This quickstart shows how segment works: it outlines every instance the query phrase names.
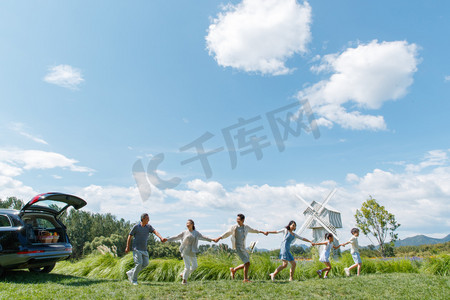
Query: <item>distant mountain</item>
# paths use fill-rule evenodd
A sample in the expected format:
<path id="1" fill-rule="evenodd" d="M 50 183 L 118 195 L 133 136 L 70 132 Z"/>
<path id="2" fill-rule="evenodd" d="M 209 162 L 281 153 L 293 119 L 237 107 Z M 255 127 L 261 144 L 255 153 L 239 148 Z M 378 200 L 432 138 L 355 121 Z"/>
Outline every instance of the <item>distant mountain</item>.
<path id="1" fill-rule="evenodd" d="M 256 246 L 254 252 L 269 252 L 270 250 L 262 248 L 258 248 Z"/>
<path id="2" fill-rule="evenodd" d="M 406 239 L 396 241 L 395 244 L 396 247 L 401 246 L 416 246 L 428 244 L 433 244 L 444 243 L 450 241 L 450 234 L 445 237 L 441 239 L 434 238 L 428 237 L 424 235 L 419 235 L 411 237 L 405 238 Z"/>

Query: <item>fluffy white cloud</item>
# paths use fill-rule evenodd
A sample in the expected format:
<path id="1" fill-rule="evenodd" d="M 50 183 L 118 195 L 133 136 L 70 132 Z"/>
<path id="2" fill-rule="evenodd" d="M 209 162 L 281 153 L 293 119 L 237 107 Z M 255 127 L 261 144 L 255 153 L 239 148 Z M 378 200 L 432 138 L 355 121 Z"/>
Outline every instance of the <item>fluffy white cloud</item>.
<path id="1" fill-rule="evenodd" d="M 84 80 L 80 70 L 69 65 L 64 65 L 62 64 L 49 68 L 49 73 L 42 79 L 49 83 L 73 90 L 79 89 L 78 87 Z"/>
<path id="2" fill-rule="evenodd" d="M 340 53 L 324 56 L 319 65 L 313 67 L 312 71 L 321 72 L 327 71 L 334 73 L 326 80 L 321 81 L 297 94 L 299 99 L 307 98 L 318 117 L 318 124 L 330 127 L 335 123 L 345 128 L 361 130 L 365 129 L 376 130 L 382 130 L 386 128 L 383 116 L 366 115 L 361 113 L 360 109 L 379 109 L 385 101 L 396 100 L 406 95 L 409 87 L 413 82 L 413 74 L 417 71 L 418 59 L 418 47 L 414 44 L 409 44 L 405 41 L 381 42 L 375 40 L 367 44 L 361 44 L 354 48 L 349 48 Z M 349 105 L 353 105 L 353 111 L 348 111 Z"/>
<path id="3" fill-rule="evenodd" d="M 450 81 L 450 76 L 445 76 L 444 79 L 445 83 L 446 82 Z"/>
<path id="4" fill-rule="evenodd" d="M 402 225 L 399 229 L 400 237 L 404 238 L 416 234 L 444 235 L 450 228 L 449 202 L 450 194 L 450 165 L 447 157 L 449 150 L 433 150 L 425 154 L 423 160 L 415 164 L 404 164 L 403 170 L 396 172 L 388 170 L 376 169 L 361 176 L 354 174 L 347 174 L 347 184 L 339 187 L 337 192 L 329 204 L 341 213 L 344 228 L 340 229 L 340 236 L 345 239 L 349 236 L 349 230 L 355 226 L 354 214 L 364 201 L 371 195 L 395 215 L 397 220 Z M 234 213 L 243 212 L 248 218 L 248 223 L 262 229 L 272 229 L 281 227 L 291 219 L 297 220 L 299 227 L 305 219 L 302 213 L 306 207 L 302 202 L 295 198 L 296 193 L 308 201 L 321 201 L 331 189 L 338 185 L 333 181 L 325 181 L 319 184 L 307 185 L 292 182 L 285 186 L 271 186 L 267 185 L 255 186 L 242 186 L 231 189 L 227 189 L 217 182 L 206 182 L 198 179 L 187 183 L 185 189 L 163 191 L 166 199 L 177 199 L 177 210 L 183 210 L 189 207 L 209 211 L 219 222 L 217 226 L 223 230 L 228 226 L 234 223 Z M 261 242 L 269 247 L 277 247 L 271 241 Z M 362 237 L 362 244 L 368 244 L 368 240 Z M 306 237 L 311 233 L 305 232 Z"/>
<path id="5" fill-rule="evenodd" d="M 362 196 L 370 194 L 384 205 L 395 215 L 397 220 L 402 226 L 400 230 L 406 230 L 410 232 L 423 233 L 448 232 L 450 225 L 449 207 L 448 200 L 450 196 L 450 167 L 438 167 L 425 174 L 394 173 L 377 169 L 361 177 L 356 188 Z"/>
<path id="6" fill-rule="evenodd" d="M 77 165 L 78 161 L 68 158 L 63 155 L 58 153 L 39 150 L 10 150 L 0 149 L 0 163 L 8 164 L 10 169 L 13 168 L 23 168 L 24 170 L 37 169 L 48 169 L 60 167 L 61 168 L 67 168 L 75 172 L 93 172 L 94 170 L 89 168 Z"/>
<path id="7" fill-rule="evenodd" d="M 450 194 L 450 163 L 447 158 L 450 150 L 433 150 L 425 154 L 422 160 L 416 163 L 402 163 L 395 166 L 403 169 L 397 171 L 377 169 L 361 175 L 351 173 L 346 176 L 347 183 L 341 186 L 330 180 L 315 184 L 304 184 L 291 181 L 286 186 L 248 185 L 227 188 L 218 182 L 195 179 L 176 189 L 159 190 L 152 186 L 151 198 L 143 202 L 137 186 L 125 187 L 91 185 L 70 191 L 88 201 L 87 209 L 94 212 L 109 213 L 133 221 L 138 220 L 141 212 L 149 212 L 153 222 L 164 236 L 175 234 L 182 230 L 186 219 L 194 218 L 202 231 L 213 234 L 224 231 L 235 222 L 236 213 L 243 213 L 247 216 L 246 223 L 262 230 L 272 230 L 280 228 L 292 219 L 297 221 L 299 226 L 306 220 L 302 213 L 306 208 L 305 204 L 297 199 L 294 195 L 299 194 L 308 201 L 322 201 L 333 188 L 337 187 L 338 191 L 328 204 L 340 212 L 344 227 L 338 231 L 342 239 L 348 238 L 350 229 L 355 226 L 354 214 L 364 201 L 371 195 L 395 215 L 397 220 L 401 225 L 399 231 L 401 239 L 415 234 L 444 235 L 450 230 L 449 202 Z M 37 194 L 33 189 L 10 177 L 0 174 L 0 197 L 15 195 L 28 199 Z M 260 247 L 277 248 L 281 237 L 268 238 L 252 236 L 251 240 L 258 239 Z M 9 169 L 9 175 L 17 174 L 21 170 Z M 303 235 L 310 238 L 312 233 L 308 229 Z M 366 238 L 361 237 L 361 244 L 370 243 Z"/>
<path id="8" fill-rule="evenodd" d="M 25 171 L 33 169 L 67 168 L 74 172 L 94 172 L 94 170 L 89 168 L 77 165 L 78 161 L 68 158 L 63 155 L 58 153 L 35 150 L 0 149 L 0 198 L 5 198 L 11 196 L 15 196 L 24 200 L 27 200 L 38 194 L 32 187 L 26 185 L 15 177 L 22 175 Z M 54 178 L 61 178 L 61 177 L 54 175 Z"/>
<path id="9" fill-rule="evenodd" d="M 311 18 L 311 8 L 307 1 L 299 5 L 296 0 L 244 0 L 236 5 L 227 5 L 209 27 L 208 34 L 206 38 L 207 45 L 210 55 L 214 56 L 218 64 L 225 67 L 231 67 L 248 72 L 257 72 L 263 74 L 279 75 L 286 74 L 291 71 L 285 64 L 286 60 L 297 53 L 303 53 L 307 51 L 306 47 L 311 38 L 310 28 Z"/>
<path id="10" fill-rule="evenodd" d="M 25 185 L 20 181 L 13 178 L 9 176 L 4 176 L 0 174 L 0 199 L 4 200 L 8 197 L 12 197 L 13 196 L 22 199 L 26 202 L 33 197 L 38 194 L 33 188 Z"/>

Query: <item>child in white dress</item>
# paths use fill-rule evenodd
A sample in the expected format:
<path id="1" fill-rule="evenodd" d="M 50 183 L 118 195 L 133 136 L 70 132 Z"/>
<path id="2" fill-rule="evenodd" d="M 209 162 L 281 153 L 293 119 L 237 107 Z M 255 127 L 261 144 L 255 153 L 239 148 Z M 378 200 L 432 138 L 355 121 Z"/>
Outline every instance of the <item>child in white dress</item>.
<path id="1" fill-rule="evenodd" d="M 326 233 L 325 236 L 325 242 L 317 243 L 312 243 L 313 246 L 320 245 L 325 245 L 325 246 L 322 250 L 319 259 L 319 261 L 324 263 L 326 266 L 326 268 L 316 271 L 320 279 L 322 274 L 324 271 L 324 275 L 323 278 L 326 279 L 328 274 L 331 269 L 331 265 L 329 259 L 331 248 L 332 246 L 334 249 L 338 249 L 341 245 L 335 246 L 333 244 L 334 236 L 330 233 Z"/>

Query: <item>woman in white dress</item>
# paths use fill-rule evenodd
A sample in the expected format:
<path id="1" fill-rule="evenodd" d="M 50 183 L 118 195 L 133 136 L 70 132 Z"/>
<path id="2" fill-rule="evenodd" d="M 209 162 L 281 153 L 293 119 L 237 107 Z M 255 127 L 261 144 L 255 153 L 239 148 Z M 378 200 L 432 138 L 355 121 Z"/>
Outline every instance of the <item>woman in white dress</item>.
<path id="1" fill-rule="evenodd" d="M 180 251 L 184 261 L 185 265 L 184 271 L 180 275 L 182 278 L 182 284 L 186 284 L 189 275 L 198 267 L 196 253 L 199 253 L 198 246 L 198 240 L 204 240 L 210 242 L 213 240 L 204 236 L 199 232 L 195 230 L 195 225 L 193 220 L 189 219 L 186 224 L 187 230 L 180 233 L 179 235 L 168 238 L 167 241 L 171 242 L 181 240 Z"/>

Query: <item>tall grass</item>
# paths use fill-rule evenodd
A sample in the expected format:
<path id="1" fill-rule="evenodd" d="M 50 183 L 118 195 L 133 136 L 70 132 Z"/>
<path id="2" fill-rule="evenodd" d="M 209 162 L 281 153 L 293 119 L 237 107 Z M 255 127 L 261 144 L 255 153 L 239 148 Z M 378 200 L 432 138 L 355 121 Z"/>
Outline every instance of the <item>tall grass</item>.
<path id="1" fill-rule="evenodd" d="M 116 279 L 126 279 L 126 272 L 135 265 L 131 253 L 121 258 L 107 254 L 103 255 L 93 254 L 74 263 L 66 261 L 58 263 L 55 272 L 62 274 L 95 278 Z M 388 273 L 421 273 L 448 276 L 450 267 L 450 255 L 446 254 L 440 256 L 426 259 L 422 262 L 406 259 L 388 260 L 363 258 L 361 274 Z M 198 269 L 191 275 L 190 280 L 202 281 L 207 280 L 231 279 L 229 268 L 242 264 L 237 255 L 226 253 L 217 253 L 198 256 Z M 184 264 L 182 260 L 172 259 L 150 259 L 149 265 L 139 275 L 139 280 L 147 281 L 172 282 L 179 280 L 179 274 L 184 270 Z M 280 265 L 282 261 L 272 260 L 268 254 L 252 254 L 249 276 L 254 280 L 269 280 L 268 274 L 272 272 Z M 298 261 L 294 280 L 304 280 L 317 277 L 316 271 L 326 266 L 316 258 L 311 261 Z M 332 269 L 327 277 L 344 277 L 344 269 L 354 264 L 352 257 L 349 253 L 345 253 L 338 261 L 331 259 Z M 289 276 L 289 266 L 277 276 L 277 280 L 287 280 Z M 236 279 L 243 279 L 242 272 L 236 272 Z M 355 268 L 352 272 L 357 272 Z"/>
<path id="2" fill-rule="evenodd" d="M 422 266 L 421 270 L 423 273 L 436 275 L 447 276 L 450 274 L 450 255 L 448 254 L 444 254 L 434 257 L 430 257 L 425 260 Z"/>

